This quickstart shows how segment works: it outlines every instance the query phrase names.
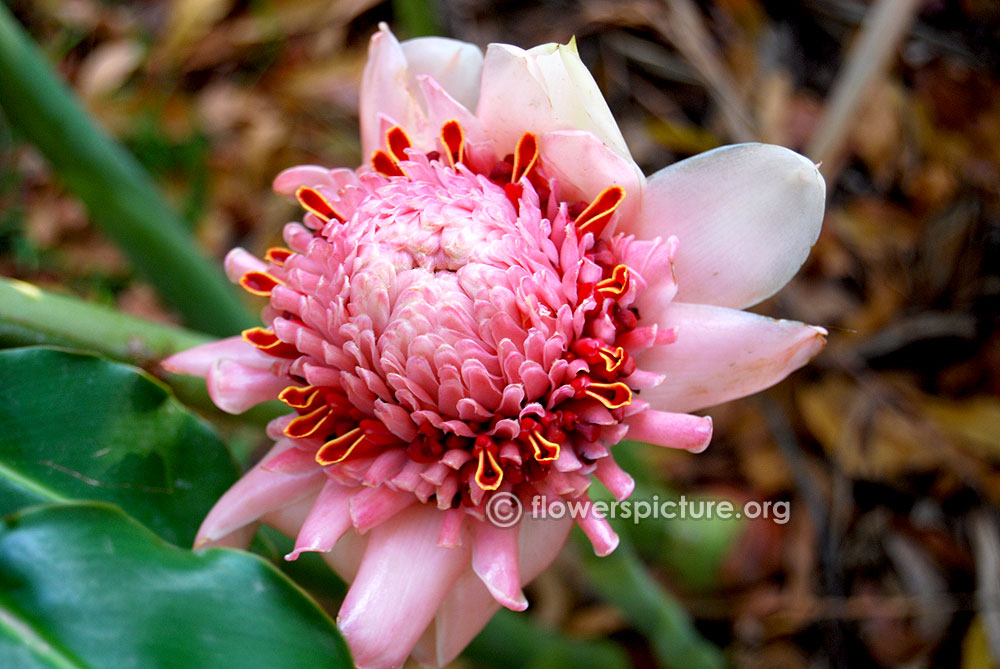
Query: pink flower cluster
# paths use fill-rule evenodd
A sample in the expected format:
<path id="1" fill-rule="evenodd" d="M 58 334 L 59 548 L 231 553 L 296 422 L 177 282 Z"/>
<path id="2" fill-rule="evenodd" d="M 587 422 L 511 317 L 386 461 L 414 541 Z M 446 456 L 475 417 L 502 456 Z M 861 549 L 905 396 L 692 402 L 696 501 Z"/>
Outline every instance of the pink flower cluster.
<path id="1" fill-rule="evenodd" d="M 525 520 L 511 528 L 490 524 L 483 511 L 493 495 L 584 499 L 593 474 L 620 500 L 632 493 L 633 481 L 614 461 L 611 448 L 624 437 L 697 452 L 709 445 L 712 419 L 685 413 L 764 389 L 808 361 L 825 344 L 823 329 L 739 311 L 774 293 L 797 271 L 819 232 L 826 192 L 814 164 L 787 149 L 762 144 L 725 147 L 664 169 L 647 180 L 632 160 L 620 132 L 574 45 L 545 45 L 528 51 L 494 43 L 484 55 L 473 45 L 433 37 L 399 44 L 384 26 L 373 39 L 361 95 L 362 143 L 370 163 L 355 170 L 297 166 L 276 177 L 275 190 L 300 202 L 305 218 L 283 230 L 287 248 L 268 249 L 263 261 L 238 248 L 225 259 L 228 275 L 252 293 L 268 297 L 263 327 L 171 357 L 166 368 L 205 377 L 215 404 L 232 413 L 278 397 L 291 411 L 268 426 L 275 448 L 218 502 L 199 531 L 198 545 L 245 545 L 251 525 L 261 519 L 297 537 L 291 560 L 304 551 L 320 551 L 351 586 L 337 620 L 360 666 L 399 666 L 412 651 L 429 663 L 446 663 L 461 651 L 501 605 L 519 611 L 528 605 L 520 588 L 555 559 L 573 520 Z M 604 518 L 588 514 L 576 520 L 601 556 L 613 551 L 619 540 Z"/>

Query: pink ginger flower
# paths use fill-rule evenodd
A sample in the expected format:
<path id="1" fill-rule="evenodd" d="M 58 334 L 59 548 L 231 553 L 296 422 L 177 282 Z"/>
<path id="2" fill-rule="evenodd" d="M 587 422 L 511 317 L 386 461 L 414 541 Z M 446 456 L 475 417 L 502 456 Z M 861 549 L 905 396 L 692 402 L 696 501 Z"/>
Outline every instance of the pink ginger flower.
<path id="1" fill-rule="evenodd" d="M 814 163 L 785 148 L 756 144 L 725 147 L 670 166 L 646 179 L 634 163 L 606 103 L 572 43 L 530 49 L 493 43 L 484 55 L 473 45 L 435 37 L 399 43 L 384 26 L 372 39 L 360 96 L 362 146 L 371 163 L 354 170 L 301 165 L 280 173 L 273 187 L 305 208 L 304 220 L 283 229 L 288 248 L 271 248 L 261 260 L 238 248 L 226 258 L 227 275 L 252 293 L 269 297 L 263 327 L 173 356 L 164 367 L 205 377 L 214 403 L 234 414 L 277 396 L 292 412 L 268 426 L 275 448 L 216 503 L 200 529 L 197 545 L 245 545 L 250 525 L 262 519 L 297 538 L 289 559 L 317 550 L 351 586 L 337 619 L 360 667 L 400 666 L 411 652 L 421 661 L 443 665 L 455 657 L 501 606 L 520 611 L 528 605 L 521 588 L 554 560 L 575 521 L 603 556 L 619 542 L 607 521 L 596 515 L 491 523 L 487 512 L 513 511 L 495 502 L 585 498 L 592 474 L 620 500 L 630 496 L 634 482 L 614 461 L 611 448 L 624 437 L 696 453 L 708 446 L 712 419 L 686 413 L 752 393 L 775 383 L 816 355 L 826 341 L 824 329 L 740 311 L 774 293 L 796 273 L 818 235 L 824 208 L 825 185 Z"/>

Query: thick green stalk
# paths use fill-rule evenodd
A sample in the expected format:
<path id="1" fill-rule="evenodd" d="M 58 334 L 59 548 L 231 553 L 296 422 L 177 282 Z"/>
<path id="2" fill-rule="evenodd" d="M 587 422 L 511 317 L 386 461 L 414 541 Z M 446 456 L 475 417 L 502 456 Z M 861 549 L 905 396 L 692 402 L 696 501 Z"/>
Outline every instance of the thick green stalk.
<path id="1" fill-rule="evenodd" d="M 573 532 L 581 553 L 588 580 L 604 600 L 619 607 L 630 621 L 649 641 L 660 664 L 666 668 L 701 669 L 716 669 L 724 666 L 724 659 L 720 650 L 702 638 L 694 627 L 689 615 L 684 609 L 652 576 L 636 554 L 626 536 L 622 536 L 618 548 L 609 556 L 601 558 L 594 555 L 590 543 L 581 532 Z"/>
<path id="2" fill-rule="evenodd" d="M 622 647 L 612 641 L 575 639 L 555 632 L 542 629 L 537 624 L 532 622 L 529 615 L 501 609 L 486 627 L 465 650 L 463 655 L 484 666 L 497 667 L 523 667 L 527 669 L 572 669 L 582 667 L 599 667 L 603 669 L 622 669 L 631 666 L 628 656 Z"/>
<path id="3" fill-rule="evenodd" d="M 670 577 L 683 584 L 687 591 L 710 591 L 718 586 L 723 563 L 730 555 L 737 540 L 745 529 L 745 523 L 742 519 L 717 517 L 705 513 L 706 517 L 649 517 L 639 522 L 634 516 L 628 519 L 612 518 L 611 522 L 616 531 L 628 536 L 635 548 L 646 561 L 663 567 Z M 662 480 L 649 473 L 653 470 L 644 454 L 661 448 L 642 443 L 625 441 L 615 447 L 615 458 L 619 465 L 635 477 L 637 487 L 628 501 L 636 511 L 644 503 L 647 509 L 656 508 L 669 501 L 678 502 L 679 495 L 664 485 Z M 613 496 L 599 484 L 590 488 L 593 499 L 613 503 Z"/>
<path id="4" fill-rule="evenodd" d="M 15 131 L 36 145 L 71 192 L 84 201 L 94 222 L 127 252 L 135 266 L 152 282 L 162 297 L 182 314 L 189 326 L 218 335 L 232 334 L 254 322 L 220 271 L 197 251 L 192 239 L 137 160 L 96 126 L 64 83 L 58 79 L 40 51 L 4 5 L 0 4 L 0 105 Z"/>
<path id="5" fill-rule="evenodd" d="M 212 341 L 213 337 L 182 328 L 147 321 L 121 313 L 111 308 L 43 290 L 26 282 L 0 278 L 0 333 L 6 335 L 8 343 L 66 345 L 97 352 L 117 360 L 143 365 L 179 351 Z"/>
<path id="6" fill-rule="evenodd" d="M 442 34 L 436 0 L 393 0 L 392 5 L 396 29 L 400 30 L 403 36 L 408 39 L 425 36 L 434 36 Z"/>
<path id="7" fill-rule="evenodd" d="M 214 340 L 207 335 L 178 327 L 155 323 L 123 314 L 111 308 L 42 290 L 25 282 L 0 278 L 0 348 L 33 345 L 56 345 L 96 352 L 110 358 L 156 371 L 157 363 L 166 356 Z M 189 376 L 159 373 L 181 400 L 199 409 L 215 410 L 205 389 L 204 379 Z M 269 403 L 253 409 L 241 417 L 253 422 L 265 422 L 277 415 L 275 403 Z"/>

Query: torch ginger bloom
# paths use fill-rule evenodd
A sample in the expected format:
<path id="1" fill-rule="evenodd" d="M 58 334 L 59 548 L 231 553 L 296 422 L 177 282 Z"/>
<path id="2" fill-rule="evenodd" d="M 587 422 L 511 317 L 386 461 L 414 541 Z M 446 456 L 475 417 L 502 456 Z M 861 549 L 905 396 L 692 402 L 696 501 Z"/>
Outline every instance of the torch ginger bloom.
<path id="1" fill-rule="evenodd" d="M 617 536 L 601 516 L 493 522 L 511 499 L 584 499 L 592 474 L 622 500 L 632 492 L 633 480 L 615 464 L 611 448 L 624 437 L 699 453 L 712 437 L 712 419 L 685 413 L 759 391 L 808 362 L 824 345 L 824 329 L 739 311 L 775 293 L 798 270 L 820 230 L 826 188 L 814 164 L 786 148 L 756 144 L 725 147 L 670 166 L 646 180 L 632 158 L 603 98 L 572 44 L 523 49 L 494 43 L 486 52 L 457 41 L 428 37 L 400 44 L 384 26 L 373 38 L 361 88 L 361 141 L 369 163 L 355 170 L 299 166 L 276 177 L 275 191 L 299 201 L 305 216 L 283 230 L 287 248 L 269 248 L 263 261 L 238 248 L 225 259 L 228 275 L 252 293 L 269 297 L 263 326 L 171 357 L 166 368 L 205 377 L 214 403 L 232 413 L 278 397 L 291 411 L 270 425 L 274 449 L 218 502 L 200 528 L 198 545 L 239 545 L 259 519 L 297 537 L 291 560 L 304 551 L 320 551 L 351 586 L 337 619 L 359 666 L 399 666 L 411 652 L 425 662 L 443 664 L 455 657 L 501 606 L 522 611 L 528 604 L 520 588 L 552 562 L 576 521 L 602 556 L 616 549 Z"/>

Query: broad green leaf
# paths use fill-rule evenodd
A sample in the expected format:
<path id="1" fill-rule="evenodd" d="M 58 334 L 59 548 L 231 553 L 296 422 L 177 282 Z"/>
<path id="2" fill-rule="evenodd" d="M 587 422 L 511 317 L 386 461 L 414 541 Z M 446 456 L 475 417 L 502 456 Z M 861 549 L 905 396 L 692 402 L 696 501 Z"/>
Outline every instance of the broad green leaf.
<path id="1" fill-rule="evenodd" d="M 168 545 L 119 510 L 101 503 L 38 506 L 7 518 L 0 528 L 0 666 L 24 668 L 69 668 L 156 667 L 162 669 L 265 667 L 272 669 L 351 667 L 350 655 L 332 620 L 291 582 L 263 560 L 247 553 L 226 549 L 212 549 L 196 553 Z"/>
<path id="2" fill-rule="evenodd" d="M 228 452 L 209 427 L 175 400 L 164 386 L 137 368 L 87 355 L 48 348 L 25 348 L 0 351 L 0 384 L 6 400 L 0 405 L 0 513 L 8 513 L 29 504 L 69 500 L 100 500 L 115 503 L 169 541 L 186 546 L 192 542 L 198 525 L 211 506 L 235 482 L 238 471 Z"/>

